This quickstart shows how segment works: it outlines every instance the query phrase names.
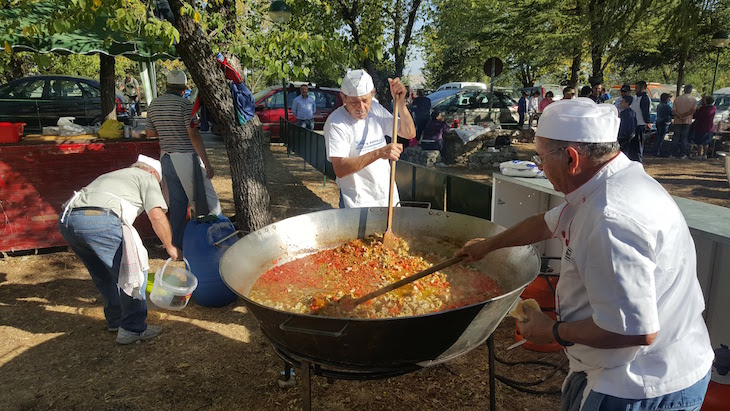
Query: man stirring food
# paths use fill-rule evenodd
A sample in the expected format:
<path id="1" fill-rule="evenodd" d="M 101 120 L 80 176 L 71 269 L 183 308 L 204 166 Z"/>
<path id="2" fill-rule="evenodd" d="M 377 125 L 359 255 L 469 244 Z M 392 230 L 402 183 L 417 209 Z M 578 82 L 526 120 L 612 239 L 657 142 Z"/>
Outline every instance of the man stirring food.
<path id="1" fill-rule="evenodd" d="M 527 319 L 518 326 L 526 339 L 536 343 L 556 342 L 564 346 L 570 363 L 570 372 L 563 386 L 561 410 L 651 410 L 664 409 L 699 410 L 707 388 L 714 355 L 703 318 L 704 300 L 696 274 L 696 252 L 690 232 L 681 212 L 666 190 L 646 173 L 640 163 L 630 161 L 619 149 L 617 142 L 619 120 L 614 105 L 597 105 L 587 98 L 554 102 L 545 109 L 536 132 L 536 162 L 557 191 L 565 193 L 565 203 L 545 213 L 534 216 L 493 237 L 469 241 L 456 255 L 467 255 L 466 261 L 480 260 L 492 251 L 505 247 L 530 244 L 556 237 L 563 243 L 560 280 L 556 290 L 556 305 L 559 321 L 553 320 L 539 310 L 525 306 Z"/>
<path id="2" fill-rule="evenodd" d="M 386 144 L 385 134 L 392 134 L 393 115 L 377 102 L 373 101 L 374 87 L 371 76 L 364 70 L 355 70 L 347 73 L 342 83 L 341 94 L 344 104 L 329 116 L 324 128 L 327 157 L 332 163 L 341 192 L 340 199 L 340 208 L 388 206 L 390 171 L 389 160 L 398 160 L 403 149 L 401 144 Z M 412 139 L 416 134 L 415 126 L 405 102 L 406 89 L 399 78 L 389 79 L 391 95 L 397 101 L 400 118 L 398 134 L 401 138 Z M 398 192 L 396 187 L 392 203 L 397 204 L 399 200 Z"/>

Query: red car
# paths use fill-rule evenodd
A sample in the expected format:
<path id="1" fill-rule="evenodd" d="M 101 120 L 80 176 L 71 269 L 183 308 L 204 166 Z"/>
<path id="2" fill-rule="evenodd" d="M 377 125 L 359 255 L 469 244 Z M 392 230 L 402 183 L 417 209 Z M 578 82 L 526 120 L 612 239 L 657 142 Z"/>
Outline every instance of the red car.
<path id="1" fill-rule="evenodd" d="M 271 87 L 254 94 L 255 107 L 256 113 L 263 124 L 264 133 L 270 135 L 272 141 L 278 141 L 280 134 L 280 119 L 284 117 L 284 95 L 282 91 L 282 87 Z M 309 87 L 308 95 L 314 98 L 317 108 L 314 116 L 315 130 L 322 130 L 328 116 L 337 108 L 343 104 L 339 89 Z M 291 108 L 294 98 L 300 94 L 300 89 L 290 86 L 287 93 L 288 118 L 290 122 L 296 122 L 296 118 L 293 114 Z"/>

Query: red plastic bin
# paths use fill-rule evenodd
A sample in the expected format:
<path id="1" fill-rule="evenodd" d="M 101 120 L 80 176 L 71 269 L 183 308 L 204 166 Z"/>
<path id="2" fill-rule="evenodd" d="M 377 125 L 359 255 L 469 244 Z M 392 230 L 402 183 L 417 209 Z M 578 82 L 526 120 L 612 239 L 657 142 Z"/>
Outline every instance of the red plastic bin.
<path id="1" fill-rule="evenodd" d="M 19 142 L 23 134 L 24 127 L 27 123 L 20 123 L 0 122 L 0 143 L 12 143 Z"/>

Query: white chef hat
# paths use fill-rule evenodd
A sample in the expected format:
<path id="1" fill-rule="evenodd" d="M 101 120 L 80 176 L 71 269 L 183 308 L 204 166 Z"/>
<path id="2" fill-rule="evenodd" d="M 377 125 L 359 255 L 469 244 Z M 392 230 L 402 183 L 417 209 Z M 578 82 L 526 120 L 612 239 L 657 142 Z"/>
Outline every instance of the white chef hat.
<path id="1" fill-rule="evenodd" d="M 359 69 L 357 70 L 349 71 L 345 76 L 342 82 L 341 92 L 347 96 L 357 97 L 365 95 L 373 91 L 374 87 L 372 78 L 364 69 Z"/>
<path id="2" fill-rule="evenodd" d="M 157 172 L 161 179 L 162 175 L 162 170 L 160 161 L 144 155 L 140 154 L 138 157 L 137 162 L 145 164 L 153 168 Z"/>
<path id="3" fill-rule="evenodd" d="M 588 98 L 580 98 L 559 100 L 548 105 L 540 116 L 536 133 L 537 136 L 554 140 L 588 143 L 601 143 L 616 142 L 620 123 L 616 107 L 612 104 L 597 104 Z"/>

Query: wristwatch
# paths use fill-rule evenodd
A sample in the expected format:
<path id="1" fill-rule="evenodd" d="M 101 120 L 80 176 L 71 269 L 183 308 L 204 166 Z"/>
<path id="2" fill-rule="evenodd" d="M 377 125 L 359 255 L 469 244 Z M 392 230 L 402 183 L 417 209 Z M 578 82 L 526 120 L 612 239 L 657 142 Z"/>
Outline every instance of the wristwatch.
<path id="1" fill-rule="evenodd" d="M 562 346 L 567 347 L 572 346 L 575 344 L 573 342 L 569 342 L 562 339 L 559 335 L 558 328 L 561 323 L 565 323 L 562 321 L 556 321 L 554 324 L 552 329 L 554 338 L 556 342 Z"/>

